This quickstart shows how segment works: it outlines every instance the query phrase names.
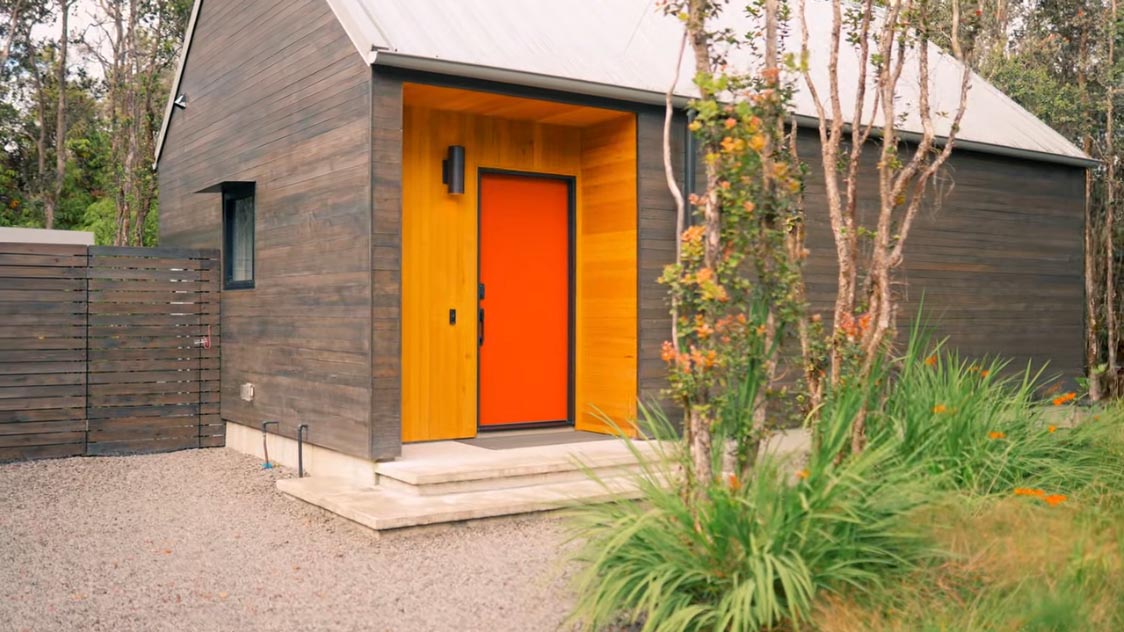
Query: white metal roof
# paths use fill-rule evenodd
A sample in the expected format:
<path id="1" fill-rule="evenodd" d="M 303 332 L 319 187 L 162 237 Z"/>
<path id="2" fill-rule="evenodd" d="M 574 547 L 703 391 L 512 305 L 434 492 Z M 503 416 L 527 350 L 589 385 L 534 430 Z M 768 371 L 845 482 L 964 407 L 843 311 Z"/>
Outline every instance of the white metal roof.
<path id="1" fill-rule="evenodd" d="M 650 0 L 327 0 L 359 51 L 372 64 L 443 73 L 649 103 L 661 103 L 673 79 L 682 26 L 677 19 L 663 15 Z M 1092 164 L 1088 155 L 988 83 L 976 77 L 957 141 L 961 147 L 1073 164 Z M 933 47 L 930 56 L 931 99 L 938 135 L 945 136 L 959 96 L 960 62 Z M 827 62 L 830 43 L 831 5 L 827 0 L 808 0 L 812 76 L 822 97 L 827 94 Z M 908 113 L 898 128 L 906 132 L 920 132 L 916 103 L 918 83 L 914 65 L 908 64 L 898 89 L 898 112 Z M 857 53 L 845 47 L 840 56 L 840 81 L 845 112 L 850 116 L 858 67 Z M 692 81 L 694 63 L 688 46 L 675 90 L 679 104 L 696 93 Z M 812 102 L 801 80 L 794 104 L 797 116 L 816 117 Z M 734 10 L 735 2 L 720 19 L 744 33 L 749 19 Z M 750 51 L 741 50 L 730 53 L 731 64 L 753 64 Z M 799 29 L 792 23 L 787 47 L 794 50 L 799 47 Z"/>

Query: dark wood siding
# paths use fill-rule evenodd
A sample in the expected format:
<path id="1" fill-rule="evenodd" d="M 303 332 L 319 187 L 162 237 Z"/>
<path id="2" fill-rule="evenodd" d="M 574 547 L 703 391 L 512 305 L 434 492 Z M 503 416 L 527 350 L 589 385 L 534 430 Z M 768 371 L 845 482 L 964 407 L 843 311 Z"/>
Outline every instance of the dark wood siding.
<path id="1" fill-rule="evenodd" d="M 221 247 L 221 201 L 218 192 L 199 193 L 224 181 L 256 182 L 256 288 L 223 293 L 222 418 L 254 426 L 264 419 L 279 419 L 281 433 L 293 437 L 298 423 L 309 423 L 312 443 L 357 456 L 370 456 L 371 342 L 370 71 L 323 0 L 211 0 L 202 6 L 180 92 L 186 95 L 188 108 L 174 112 L 159 169 L 161 189 L 161 236 L 163 246 Z M 253 402 L 240 400 L 240 384 L 253 382 L 256 390 Z"/>
<path id="2" fill-rule="evenodd" d="M 370 449 L 372 458 L 385 459 L 399 456 L 401 449 L 401 298 L 403 107 L 402 80 L 376 72 L 373 83 L 374 91 L 372 114 L 372 227 L 371 256 L 373 345 L 371 371 Z"/>
<path id="3" fill-rule="evenodd" d="M 908 242 L 896 292 L 903 302 L 899 323 L 904 336 L 921 302 L 938 338 L 948 337 L 948 346 L 970 357 L 997 355 L 1012 359 L 1015 367 L 1049 364 L 1046 374 L 1070 379 L 1082 375 L 1083 282 L 1082 278 L 1083 169 L 966 151 L 956 151 L 932 191 L 932 199 L 915 223 Z M 665 373 L 659 358 L 659 344 L 671 335 L 664 288 L 653 281 L 674 257 L 674 211 L 659 162 L 660 118 L 653 114 L 640 117 L 641 393 L 657 393 L 664 385 Z M 837 266 L 826 208 L 817 134 L 802 129 L 798 151 L 810 168 L 807 186 L 808 245 L 812 252 L 806 269 L 812 308 L 829 316 L 833 305 Z M 877 209 L 876 146 L 864 155 L 862 218 L 872 222 Z M 676 135 L 672 144 L 681 146 L 681 134 Z"/>
<path id="4" fill-rule="evenodd" d="M 1069 379 L 1082 375 L 1083 287 L 1083 169 L 966 151 L 955 151 L 933 190 L 930 202 L 918 217 L 908 239 L 897 291 L 903 305 L 898 324 L 904 333 L 922 303 L 938 337 L 948 337 L 948 346 L 972 357 L 996 355 L 1012 359 L 1017 366 L 1050 364 L 1046 374 L 1059 374 Z M 808 185 L 809 247 L 812 251 L 808 267 L 810 295 L 816 308 L 831 312 L 836 271 L 834 247 L 823 202 L 824 194 L 817 139 L 811 132 L 803 134 L 800 152 L 812 172 Z M 867 151 L 864 184 L 869 193 L 862 210 L 867 222 L 873 222 L 877 204 L 874 165 L 877 148 Z"/>
<path id="5" fill-rule="evenodd" d="M 639 259 L 638 292 L 639 338 L 638 364 L 640 397 L 645 401 L 659 397 L 660 391 L 666 387 L 666 367 L 660 356 L 662 343 L 670 338 L 670 318 L 666 287 L 657 282 L 667 264 L 674 261 L 676 233 L 675 203 L 668 190 L 662 155 L 664 112 L 649 110 L 638 113 L 638 147 Z M 685 118 L 678 116 L 672 128 L 671 150 L 676 177 L 682 182 L 684 159 Z"/>

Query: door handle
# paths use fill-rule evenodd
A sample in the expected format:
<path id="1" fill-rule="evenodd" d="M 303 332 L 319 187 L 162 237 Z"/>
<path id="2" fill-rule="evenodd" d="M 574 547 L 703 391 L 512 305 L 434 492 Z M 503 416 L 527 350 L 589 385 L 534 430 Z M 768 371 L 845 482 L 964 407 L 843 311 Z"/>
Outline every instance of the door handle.
<path id="1" fill-rule="evenodd" d="M 479 308 L 478 313 L 478 346 L 483 346 L 485 339 L 485 308 Z"/>

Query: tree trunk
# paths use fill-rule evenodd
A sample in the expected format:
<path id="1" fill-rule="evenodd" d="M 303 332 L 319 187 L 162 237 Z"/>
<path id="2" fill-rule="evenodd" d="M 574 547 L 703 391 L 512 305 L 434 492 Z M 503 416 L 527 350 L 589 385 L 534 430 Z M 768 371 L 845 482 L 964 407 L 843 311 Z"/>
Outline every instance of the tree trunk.
<path id="1" fill-rule="evenodd" d="M 61 198 L 65 182 L 67 155 L 66 145 L 67 129 L 66 111 L 67 105 L 67 62 L 69 31 L 68 33 L 70 0 L 59 0 L 60 16 L 60 35 L 58 49 L 57 87 L 58 91 L 56 127 L 56 163 L 53 187 L 53 191 L 45 208 L 45 223 L 47 230 L 54 227 L 56 207 Z"/>
<path id="2" fill-rule="evenodd" d="M 703 412 L 703 408 L 697 405 L 688 406 L 689 441 L 688 450 L 692 465 L 694 480 L 701 490 L 712 482 L 714 476 L 712 462 L 712 432 L 710 416 Z"/>
<path id="3" fill-rule="evenodd" d="M 1116 179 L 1116 157 L 1114 149 L 1115 48 L 1114 43 L 1116 32 L 1117 4 L 1116 0 L 1111 0 L 1107 45 L 1108 72 L 1106 93 L 1105 158 L 1107 167 L 1104 235 L 1105 243 L 1105 323 L 1107 342 L 1107 389 L 1110 396 L 1118 396 L 1117 357 L 1117 348 L 1118 340 L 1116 318 L 1115 260 L 1114 251 L 1114 226 Z"/>
<path id="4" fill-rule="evenodd" d="M 15 3 L 11 10 L 7 34 L 2 46 L 0 46 L 0 69 L 5 66 L 10 56 L 10 53 L 13 43 L 24 34 L 19 31 L 20 21 L 22 16 L 23 2 L 20 1 Z"/>
<path id="5" fill-rule="evenodd" d="M 1089 395 L 1090 400 L 1097 401 L 1102 400 L 1101 376 L 1098 370 L 1100 365 L 1099 333 L 1100 297 L 1101 289 L 1095 280 L 1099 270 L 1096 259 L 1098 247 L 1092 196 L 1093 180 L 1091 170 L 1085 170 L 1085 194 L 1084 198 L 1085 218 L 1084 244 L 1086 304 L 1086 359 Z M 1089 112 L 1087 77 L 1087 68 L 1089 61 L 1088 30 L 1083 21 L 1078 43 L 1077 81 L 1085 112 Z M 1082 148 L 1087 155 L 1092 152 L 1093 140 L 1091 135 L 1087 130 L 1083 136 Z"/>

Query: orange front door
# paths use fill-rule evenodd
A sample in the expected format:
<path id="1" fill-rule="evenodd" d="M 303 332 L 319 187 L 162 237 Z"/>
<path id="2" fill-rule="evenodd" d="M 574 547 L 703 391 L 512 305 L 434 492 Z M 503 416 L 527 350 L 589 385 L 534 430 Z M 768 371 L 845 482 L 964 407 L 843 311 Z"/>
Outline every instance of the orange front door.
<path id="1" fill-rule="evenodd" d="M 570 331 L 569 228 L 570 182 L 555 178 L 501 174 L 484 174 L 480 186 L 480 276 L 481 292 L 479 322 L 479 425 L 483 427 L 565 421 L 569 419 Z"/>

